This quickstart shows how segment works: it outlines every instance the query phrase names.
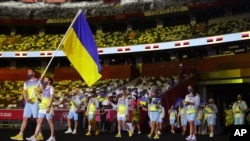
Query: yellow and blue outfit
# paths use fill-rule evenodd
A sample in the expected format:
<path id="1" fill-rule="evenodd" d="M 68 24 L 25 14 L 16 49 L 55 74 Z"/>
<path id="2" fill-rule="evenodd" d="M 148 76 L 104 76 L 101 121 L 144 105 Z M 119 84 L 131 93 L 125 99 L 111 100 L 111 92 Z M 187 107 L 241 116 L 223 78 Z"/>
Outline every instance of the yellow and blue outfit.
<path id="1" fill-rule="evenodd" d="M 175 109 L 171 109 L 169 112 L 169 123 L 170 125 L 174 125 L 176 120 L 177 111 Z"/>
<path id="2" fill-rule="evenodd" d="M 187 120 L 186 111 L 186 107 L 183 106 L 183 107 L 179 109 L 178 116 L 180 116 L 180 125 L 182 126 L 186 126 L 188 121 Z"/>
<path id="3" fill-rule="evenodd" d="M 152 98 L 151 102 L 148 104 L 148 108 L 149 116 L 151 123 L 153 121 L 157 122 L 159 119 L 160 115 L 159 106 L 158 108 L 158 103 L 154 102 L 155 98 Z"/>
<path id="4" fill-rule="evenodd" d="M 248 108 L 246 102 L 244 101 L 238 101 L 234 103 L 232 108 L 234 116 L 234 125 L 242 125 L 246 122 L 244 122 L 245 118 L 245 112 Z"/>
<path id="5" fill-rule="evenodd" d="M 117 120 L 119 120 L 126 121 L 126 117 L 128 114 L 128 107 L 129 103 L 127 98 L 120 98 L 118 99 L 117 108 Z"/>
<path id="6" fill-rule="evenodd" d="M 196 125 L 194 126 L 201 126 L 202 122 L 203 112 L 203 110 L 199 108 L 197 114 L 194 124 Z"/>
<path id="7" fill-rule="evenodd" d="M 216 123 L 216 114 L 218 111 L 217 106 L 214 104 L 209 104 L 204 108 L 206 109 L 204 109 L 206 114 L 207 120 L 207 124 L 210 125 L 215 125 Z"/>
<path id="8" fill-rule="evenodd" d="M 187 120 L 190 121 L 195 121 L 197 114 L 197 110 L 200 104 L 200 96 L 197 94 L 193 96 L 190 96 L 188 93 L 185 98 L 185 102 L 190 102 L 195 104 L 193 105 L 187 105 L 186 108 Z"/>
<path id="9" fill-rule="evenodd" d="M 38 79 L 31 79 L 33 80 L 29 80 L 25 81 L 23 89 L 27 91 L 27 96 L 29 100 L 29 102 L 25 104 L 23 115 L 23 117 L 31 118 L 29 117 L 33 116 L 31 117 L 36 118 L 38 117 L 38 112 L 39 108 L 38 103 L 39 103 L 36 95 L 35 89 L 38 83 L 39 85 L 40 83 Z"/>
<path id="10" fill-rule="evenodd" d="M 67 119 L 72 119 L 76 121 L 78 120 L 78 113 L 76 112 L 78 108 L 85 99 L 86 96 L 84 95 L 78 96 L 80 95 L 75 95 L 73 96 L 72 97 L 70 103 L 71 104 L 69 112 L 67 117 L 69 118 Z"/>
<path id="11" fill-rule="evenodd" d="M 46 113 L 46 111 L 50 103 L 51 97 L 54 93 L 54 88 L 51 86 L 47 88 L 44 88 L 42 92 L 42 96 L 41 103 L 39 105 L 39 111 L 38 118 L 42 118 L 46 117 L 47 121 L 48 120 L 52 119 L 54 112 L 53 113 L 53 109 L 52 105 L 50 108 L 50 112 L 48 113 Z"/>
<path id="12" fill-rule="evenodd" d="M 97 111 L 97 108 L 99 108 L 99 102 L 97 98 L 93 97 L 94 98 L 90 98 L 88 103 L 87 110 L 88 111 L 86 111 L 88 116 L 88 120 L 95 120 Z"/>
<path id="13" fill-rule="evenodd" d="M 225 125 L 226 127 L 232 125 L 233 125 L 234 121 L 234 117 L 232 109 L 231 108 L 226 110 L 225 111 Z"/>
<path id="14" fill-rule="evenodd" d="M 160 123 L 162 123 L 164 118 L 165 118 L 165 109 L 162 104 L 161 106 L 160 104 L 160 106 L 159 110 L 160 108 L 159 112 L 160 112 L 159 118 L 157 122 Z"/>

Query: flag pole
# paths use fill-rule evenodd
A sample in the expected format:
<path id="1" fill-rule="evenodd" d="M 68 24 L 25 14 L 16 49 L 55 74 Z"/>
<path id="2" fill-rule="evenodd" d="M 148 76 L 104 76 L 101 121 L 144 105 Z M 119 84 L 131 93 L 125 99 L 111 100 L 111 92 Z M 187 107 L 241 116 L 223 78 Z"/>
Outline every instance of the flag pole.
<path id="1" fill-rule="evenodd" d="M 83 10 L 79 9 L 73 20 L 70 25 L 63 37 L 55 51 L 50 60 L 45 69 L 40 77 L 41 78 L 43 78 L 50 65 L 52 62 L 52 61 L 57 53 L 63 42 L 65 38 L 65 34 L 66 36 L 67 34 L 77 18 L 80 14 L 82 11 Z M 36 88 L 39 84 L 39 81 L 36 86 Z"/>

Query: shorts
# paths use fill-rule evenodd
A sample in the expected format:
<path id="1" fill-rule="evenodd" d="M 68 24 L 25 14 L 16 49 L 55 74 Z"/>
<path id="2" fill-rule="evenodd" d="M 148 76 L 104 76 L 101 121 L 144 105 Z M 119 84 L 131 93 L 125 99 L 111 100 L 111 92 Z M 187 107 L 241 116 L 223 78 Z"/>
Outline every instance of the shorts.
<path id="1" fill-rule="evenodd" d="M 234 117 L 234 125 L 243 125 L 244 123 L 244 119 L 245 121 L 244 117 Z"/>
<path id="2" fill-rule="evenodd" d="M 38 113 L 39 109 L 38 102 L 34 102 L 36 103 L 26 103 L 24 109 L 23 113 L 23 117 L 31 118 L 31 115 L 33 118 L 37 118 L 38 117 Z"/>
<path id="3" fill-rule="evenodd" d="M 194 125 L 197 126 L 201 126 L 201 120 L 195 120 Z"/>
<path id="4" fill-rule="evenodd" d="M 174 125 L 175 123 L 175 119 L 169 119 L 169 123 L 170 125 Z"/>
<path id="5" fill-rule="evenodd" d="M 156 123 L 159 119 L 159 115 L 160 115 L 158 111 L 153 111 L 155 112 L 150 111 L 149 114 L 150 121 L 155 121 Z"/>
<path id="6" fill-rule="evenodd" d="M 122 121 L 126 121 L 126 115 L 124 114 L 121 114 L 117 115 L 117 121 L 121 120 Z"/>
<path id="7" fill-rule="evenodd" d="M 187 118 L 181 118 L 181 126 L 187 126 L 187 122 L 188 122 Z"/>
<path id="8" fill-rule="evenodd" d="M 51 113 L 39 113 L 38 116 L 38 118 L 45 118 L 45 116 L 47 120 L 52 120 L 53 114 Z"/>
<path id="9" fill-rule="evenodd" d="M 95 114 L 88 114 L 88 120 L 95 120 L 96 116 Z"/>
<path id="10" fill-rule="evenodd" d="M 73 111 L 69 111 L 67 118 L 70 119 L 72 119 L 76 121 L 78 120 L 78 113 L 77 113 Z"/>
<path id="11" fill-rule="evenodd" d="M 163 121 L 162 117 L 161 119 L 160 117 L 157 122 L 160 123 L 164 122 Z"/>
<path id="12" fill-rule="evenodd" d="M 195 121 L 197 113 L 187 113 L 187 120 L 190 121 Z"/>
<path id="13" fill-rule="evenodd" d="M 216 116 L 214 115 L 208 115 L 207 118 L 207 125 L 215 125 L 216 123 Z"/>

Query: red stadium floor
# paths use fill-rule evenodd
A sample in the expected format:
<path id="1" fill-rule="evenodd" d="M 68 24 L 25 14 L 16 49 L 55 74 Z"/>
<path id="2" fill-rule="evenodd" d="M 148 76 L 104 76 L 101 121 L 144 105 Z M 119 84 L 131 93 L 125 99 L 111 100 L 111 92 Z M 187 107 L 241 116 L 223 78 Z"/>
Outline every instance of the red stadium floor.
<path id="1" fill-rule="evenodd" d="M 129 139 L 127 132 L 122 133 L 123 138 L 115 138 L 115 133 L 101 133 L 101 134 L 97 136 L 91 135 L 93 136 L 85 136 L 83 131 L 79 131 L 77 135 L 68 134 L 64 134 L 64 131 L 56 131 L 56 140 L 59 141 L 144 141 L 155 140 L 153 139 L 149 139 L 146 137 L 146 133 L 143 133 L 139 135 L 135 134 L 131 137 Z M 185 137 L 187 136 L 183 136 L 179 134 L 171 134 L 163 133 L 158 141 L 185 141 Z M 12 136 L 18 133 L 19 130 L 15 129 L 0 129 L 0 141 L 11 141 L 10 136 Z M 209 138 L 208 136 L 202 135 L 198 135 L 197 138 L 198 141 L 229 141 L 229 137 L 225 135 L 217 135 L 213 138 Z M 49 137 L 50 133 L 48 130 L 44 130 L 43 132 L 45 140 Z M 32 135 L 33 131 L 29 130 L 26 130 L 24 134 L 24 138 L 25 137 Z"/>

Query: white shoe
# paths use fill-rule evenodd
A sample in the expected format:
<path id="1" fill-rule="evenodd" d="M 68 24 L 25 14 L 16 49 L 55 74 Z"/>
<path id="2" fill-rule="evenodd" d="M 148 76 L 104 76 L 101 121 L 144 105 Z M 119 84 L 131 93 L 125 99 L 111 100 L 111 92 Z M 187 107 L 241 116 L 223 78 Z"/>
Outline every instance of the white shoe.
<path id="1" fill-rule="evenodd" d="M 34 135 L 25 139 L 28 141 L 36 141 L 36 139 Z"/>
<path id="2" fill-rule="evenodd" d="M 191 141 L 196 141 L 196 136 L 194 134 L 191 139 Z"/>
<path id="3" fill-rule="evenodd" d="M 212 133 L 210 133 L 209 137 L 214 137 L 214 134 Z"/>
<path id="4" fill-rule="evenodd" d="M 138 134 L 141 134 L 141 131 L 138 131 Z"/>
<path id="5" fill-rule="evenodd" d="M 158 135 L 161 135 L 161 133 L 162 132 L 158 131 Z"/>
<path id="6" fill-rule="evenodd" d="M 77 132 L 75 128 L 72 133 L 73 134 L 77 134 Z"/>
<path id="7" fill-rule="evenodd" d="M 63 133 L 67 134 L 72 133 L 72 129 L 70 127 L 68 130 Z"/>
<path id="8" fill-rule="evenodd" d="M 50 137 L 50 138 L 45 141 L 56 141 L 55 138 L 56 137 Z"/>
<path id="9" fill-rule="evenodd" d="M 187 138 L 186 136 L 186 140 L 188 141 L 191 141 L 192 137 L 190 134 Z"/>

